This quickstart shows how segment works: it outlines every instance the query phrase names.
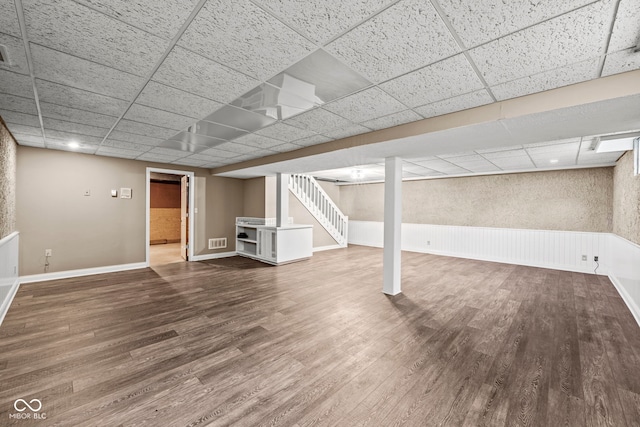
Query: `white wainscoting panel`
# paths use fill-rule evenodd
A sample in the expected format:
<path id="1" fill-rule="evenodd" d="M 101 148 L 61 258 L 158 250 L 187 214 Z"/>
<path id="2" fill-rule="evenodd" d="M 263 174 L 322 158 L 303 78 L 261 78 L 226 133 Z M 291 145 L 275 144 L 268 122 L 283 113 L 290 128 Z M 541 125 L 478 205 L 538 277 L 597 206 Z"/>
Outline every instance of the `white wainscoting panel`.
<path id="1" fill-rule="evenodd" d="M 640 326 L 640 246 L 612 233 L 610 239 L 611 253 L 609 267 L 609 277 L 614 284 Z"/>
<path id="2" fill-rule="evenodd" d="M 15 232 L 0 240 L 0 324 L 1 324 L 18 289 L 19 285 L 18 267 L 19 257 L 19 233 Z"/>
<path id="3" fill-rule="evenodd" d="M 609 260 L 609 233 L 601 233 L 493 228 L 481 227 L 449 226 L 422 224 L 406 224 L 402 225 L 402 249 L 408 251 L 466 258 L 579 272 L 591 273 L 606 274 Z M 349 243 L 377 247 L 383 247 L 383 222 L 349 221 Z M 594 261 L 594 256 L 599 256 L 599 267 Z M 583 255 L 587 257 L 586 261 L 581 260 Z"/>

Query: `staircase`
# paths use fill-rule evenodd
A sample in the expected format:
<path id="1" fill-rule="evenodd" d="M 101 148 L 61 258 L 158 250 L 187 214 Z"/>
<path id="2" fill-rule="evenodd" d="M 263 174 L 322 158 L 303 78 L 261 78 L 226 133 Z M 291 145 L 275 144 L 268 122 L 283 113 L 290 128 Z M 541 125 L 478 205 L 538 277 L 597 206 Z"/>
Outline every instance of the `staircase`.
<path id="1" fill-rule="evenodd" d="M 343 214 L 327 194 L 324 190 L 312 176 L 301 174 L 291 174 L 289 180 L 289 189 L 312 214 L 316 219 L 336 241 L 342 247 L 346 247 L 348 238 L 348 217 Z"/>

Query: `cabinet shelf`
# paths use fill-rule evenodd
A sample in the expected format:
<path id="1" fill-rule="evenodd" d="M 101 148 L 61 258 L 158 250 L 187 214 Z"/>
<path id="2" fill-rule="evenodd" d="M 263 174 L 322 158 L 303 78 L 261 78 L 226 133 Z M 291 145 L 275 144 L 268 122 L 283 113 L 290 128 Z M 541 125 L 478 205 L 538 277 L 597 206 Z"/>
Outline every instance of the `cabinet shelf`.
<path id="1" fill-rule="evenodd" d="M 242 241 L 243 242 L 257 244 L 257 240 L 254 240 L 246 238 L 237 238 L 238 241 Z"/>

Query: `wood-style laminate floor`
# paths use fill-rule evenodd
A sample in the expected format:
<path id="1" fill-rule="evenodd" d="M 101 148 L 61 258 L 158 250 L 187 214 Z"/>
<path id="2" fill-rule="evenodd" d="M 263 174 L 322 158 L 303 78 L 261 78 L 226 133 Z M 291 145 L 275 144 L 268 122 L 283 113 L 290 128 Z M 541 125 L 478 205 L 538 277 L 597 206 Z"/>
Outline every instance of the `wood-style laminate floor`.
<path id="1" fill-rule="evenodd" d="M 22 285 L 0 329 L 0 425 L 116 426 L 121 425 L 177 426 L 225 425 L 250 426 L 366 425 L 377 426 L 480 426 L 527 425 L 535 426 L 638 425 L 640 421 L 640 328 L 606 277 L 403 252 L 403 294 L 390 298 L 381 293 L 382 250 L 355 246 L 346 249 L 316 253 L 311 260 L 278 267 L 263 266 L 243 260 L 171 264 L 157 268 Z M 16 399 L 40 399 L 46 421 L 11 419 Z"/>

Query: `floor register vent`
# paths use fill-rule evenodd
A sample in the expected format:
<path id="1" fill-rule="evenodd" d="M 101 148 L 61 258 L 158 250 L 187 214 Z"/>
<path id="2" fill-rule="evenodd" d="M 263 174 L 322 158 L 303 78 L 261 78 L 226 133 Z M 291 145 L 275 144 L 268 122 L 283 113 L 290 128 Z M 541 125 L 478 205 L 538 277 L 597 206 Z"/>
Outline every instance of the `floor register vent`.
<path id="1" fill-rule="evenodd" d="M 213 238 L 208 240 L 208 249 L 215 249 L 226 248 L 227 246 L 227 238 Z"/>

